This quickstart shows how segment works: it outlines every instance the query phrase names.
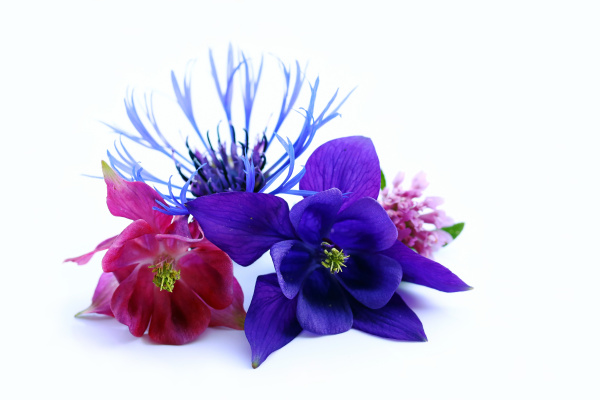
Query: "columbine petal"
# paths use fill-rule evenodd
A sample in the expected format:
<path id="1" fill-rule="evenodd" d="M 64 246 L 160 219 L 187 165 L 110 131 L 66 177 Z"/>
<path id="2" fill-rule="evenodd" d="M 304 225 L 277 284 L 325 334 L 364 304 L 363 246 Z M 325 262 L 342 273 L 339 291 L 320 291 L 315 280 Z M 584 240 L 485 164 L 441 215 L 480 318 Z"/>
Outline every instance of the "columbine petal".
<path id="1" fill-rule="evenodd" d="M 102 273 L 92 298 L 92 304 L 86 309 L 76 314 L 78 316 L 91 313 L 102 314 L 112 317 L 115 317 L 110 307 L 111 299 L 114 292 L 118 285 L 118 282 L 113 273 Z"/>
<path id="2" fill-rule="evenodd" d="M 290 220 L 300 238 L 306 242 L 319 246 L 325 237 L 327 238 L 338 213 L 343 202 L 342 193 L 337 189 L 330 189 L 306 198 L 295 205 L 290 212 Z"/>
<path id="3" fill-rule="evenodd" d="M 363 198 L 353 203 L 344 210 L 339 213 L 331 231 L 331 240 L 345 250 L 352 250 L 374 252 L 378 252 L 386 249 L 392 246 L 397 240 L 398 232 L 395 226 L 379 203 L 375 200 L 370 198 Z"/>
<path id="4" fill-rule="evenodd" d="M 208 326 L 211 315 L 210 310 L 186 283 L 180 280 L 175 285 L 173 292 L 163 291 L 155 291 L 154 306 L 148 334 L 152 340 L 158 343 L 165 344 L 173 344 L 178 345 L 188 343 L 198 337 Z"/>
<path id="5" fill-rule="evenodd" d="M 381 337 L 399 340 L 410 341 L 427 341 L 427 339 L 421 322 L 417 316 L 405 303 L 398 293 L 394 293 L 390 301 L 384 307 L 374 310 L 364 306 L 356 301 L 351 301 L 351 305 L 354 318 L 353 328 Z"/>
<path id="6" fill-rule="evenodd" d="M 152 282 L 153 276 L 149 268 L 141 267 L 136 267 L 128 277 L 119 284 L 112 297 L 111 304 L 111 308 L 116 319 L 120 322 L 128 326 L 131 333 L 137 337 L 141 337 L 147 329 L 152 313 L 154 298 L 154 283 Z"/>
<path id="7" fill-rule="evenodd" d="M 229 192 L 200 197 L 186 204 L 191 213 L 199 223 L 207 239 L 223 250 L 236 262 L 245 266 L 252 264 L 274 244 L 283 240 L 293 239 L 295 235 L 288 216 L 289 210 L 287 203 L 282 199 L 272 195 L 258 193 L 236 192 Z"/>
<path id="8" fill-rule="evenodd" d="M 378 158 L 372 141 L 368 138 L 360 136 L 353 136 L 332 140 L 317 148 L 309 158 L 305 167 L 306 173 L 300 182 L 300 190 L 310 190 L 319 192 L 333 188 L 337 188 L 343 193 L 347 195 L 342 209 L 359 199 L 365 197 L 377 198 L 380 189 L 381 173 Z"/>
<path id="9" fill-rule="evenodd" d="M 83 265 L 90 261 L 90 260 L 96 252 L 102 251 L 108 249 L 112 244 L 117 237 L 118 236 L 114 236 L 105 240 L 98 244 L 94 250 L 90 252 L 80 256 L 64 260 L 64 262 L 74 262 L 79 265 Z"/>
<path id="10" fill-rule="evenodd" d="M 367 254 L 356 253 L 351 255 L 346 261 L 347 268 L 335 275 L 345 289 L 357 300 L 367 307 L 374 309 L 380 308 L 387 304 L 390 299 L 395 292 L 402 279 L 402 269 L 398 263 L 393 259 L 384 255 L 375 253 Z"/>
<path id="11" fill-rule="evenodd" d="M 212 308 L 222 309 L 230 305 L 233 299 L 233 289 L 232 287 L 233 279 L 232 263 L 229 257 L 210 242 L 206 241 L 197 245 L 194 249 L 190 251 L 177 261 L 177 265 L 180 269 L 181 275 L 181 279 Z"/>
<path id="12" fill-rule="evenodd" d="M 140 264 L 150 265 L 153 260 L 153 255 L 157 253 L 158 249 L 158 243 L 152 233 L 152 227 L 142 220 L 138 220 L 130 224 L 117 238 L 102 259 L 102 264 L 104 272 L 113 272 L 117 269 Z"/>
<path id="13" fill-rule="evenodd" d="M 473 288 L 465 283 L 447 268 L 436 262 L 420 255 L 400 242 L 396 242 L 391 248 L 382 253 L 393 258 L 401 265 L 403 272 L 403 280 L 409 282 L 422 285 L 445 292 L 455 292 L 469 290 Z"/>
<path id="14" fill-rule="evenodd" d="M 303 286 L 298 297 L 298 301 L 297 318 L 303 328 L 311 332 L 318 334 L 335 334 L 347 331 L 352 327 L 352 312 L 343 290 L 338 283 L 325 268 L 320 268 L 313 271 L 304 282 Z"/>
<path id="15" fill-rule="evenodd" d="M 233 300 L 232 304 L 225 308 L 220 310 L 214 309 L 211 308 L 211 318 L 209 326 L 212 327 L 223 326 L 239 330 L 243 330 L 246 316 L 246 312 L 243 307 L 244 297 L 243 292 L 237 279 L 233 278 L 232 288 L 233 286 Z"/>
<path id="16" fill-rule="evenodd" d="M 158 201 L 163 201 L 163 199 L 156 191 L 146 184 L 142 182 L 128 182 L 123 179 L 104 162 L 102 162 L 102 168 L 107 188 L 107 205 L 112 215 L 123 217 L 133 220 L 138 220 L 142 219 L 152 226 L 156 233 L 163 232 L 171 223 L 172 216 L 167 215 L 153 209 L 156 205 Z"/>
<path id="17" fill-rule="evenodd" d="M 301 241 L 290 240 L 280 242 L 272 246 L 270 252 L 275 268 L 281 289 L 284 295 L 291 299 L 297 295 L 305 279 L 313 269 L 320 266 L 315 260 L 311 250 Z"/>
<path id="18" fill-rule="evenodd" d="M 297 298 L 290 300 L 284 296 L 278 284 L 276 274 L 261 275 L 257 279 L 254 294 L 246 317 L 245 332 L 252 351 L 252 367 L 256 368 L 273 352 L 283 347 L 295 338 L 302 330 L 296 316 Z"/>

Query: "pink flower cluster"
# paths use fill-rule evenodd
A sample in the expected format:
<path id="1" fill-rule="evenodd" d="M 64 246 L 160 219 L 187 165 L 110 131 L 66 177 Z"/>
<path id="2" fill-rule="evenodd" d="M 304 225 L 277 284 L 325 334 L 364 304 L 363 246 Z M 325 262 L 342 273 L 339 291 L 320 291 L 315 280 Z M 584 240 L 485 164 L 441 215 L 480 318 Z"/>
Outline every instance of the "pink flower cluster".
<path id="1" fill-rule="evenodd" d="M 451 218 L 447 217 L 444 211 L 435 209 L 444 202 L 441 197 L 430 197 L 420 198 L 428 185 L 423 172 L 419 172 L 413 179 L 410 189 L 405 190 L 401 187 L 404 180 L 405 174 L 401 172 L 396 175 L 392 183 L 393 187 L 387 187 L 383 189 L 380 202 L 398 229 L 398 240 L 416 251 L 420 254 L 429 258 L 433 258 L 433 253 L 452 241 L 452 236 L 440 228 L 451 226 L 453 222 Z"/>

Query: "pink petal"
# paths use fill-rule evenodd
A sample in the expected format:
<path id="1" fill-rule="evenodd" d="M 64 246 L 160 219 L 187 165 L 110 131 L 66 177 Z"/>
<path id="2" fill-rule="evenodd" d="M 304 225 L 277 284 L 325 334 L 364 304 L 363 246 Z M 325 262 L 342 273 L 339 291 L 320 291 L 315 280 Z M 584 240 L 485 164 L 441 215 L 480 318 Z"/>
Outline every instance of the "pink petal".
<path id="1" fill-rule="evenodd" d="M 421 191 L 427 188 L 428 184 L 429 184 L 426 179 L 426 174 L 422 171 L 421 171 L 417 173 L 413 179 L 411 188 L 412 190 Z"/>
<path id="2" fill-rule="evenodd" d="M 90 260 L 96 252 L 102 251 L 108 249 L 112 244 L 117 237 L 118 236 L 114 236 L 105 240 L 98 244 L 94 250 L 90 252 L 80 256 L 64 260 L 64 262 L 74 262 L 79 265 L 83 265 L 90 261 Z"/>
<path id="3" fill-rule="evenodd" d="M 189 224 L 189 226 L 191 237 L 195 239 L 204 238 L 204 235 L 198 223 L 194 218 Z"/>
<path id="4" fill-rule="evenodd" d="M 231 259 L 222 251 L 211 243 L 205 240 L 194 249 L 178 260 L 177 265 L 181 273 L 181 279 L 212 308 L 218 309 L 222 309 L 229 306 L 233 300 L 233 269 Z"/>
<path id="5" fill-rule="evenodd" d="M 210 310 L 194 292 L 181 280 L 176 282 L 173 293 L 156 290 L 155 295 L 154 309 L 149 330 L 149 335 L 152 340 L 158 343 L 179 345 L 187 343 L 195 339 L 207 328 L 210 321 Z"/>
<path id="6" fill-rule="evenodd" d="M 404 180 L 405 176 L 405 173 L 403 172 L 398 172 L 394 179 L 392 183 L 394 188 L 396 188 L 400 186 Z"/>
<path id="7" fill-rule="evenodd" d="M 106 315 L 111 317 L 115 317 L 110 307 L 112 295 L 119 284 L 113 273 L 102 273 L 92 298 L 92 304 L 86 309 L 75 315 L 76 317 L 81 315 L 93 313 Z"/>
<path id="8" fill-rule="evenodd" d="M 221 310 L 211 309 L 211 320 L 209 326 L 214 327 L 219 326 L 223 326 L 243 331 L 246 314 L 243 305 L 244 295 L 237 279 L 233 278 L 233 301 L 231 305 L 226 308 Z"/>
<path id="9" fill-rule="evenodd" d="M 172 217 L 152 209 L 157 205 L 156 201 L 163 201 L 162 197 L 153 189 L 148 185 L 142 182 L 128 182 L 123 179 L 104 162 L 102 162 L 102 168 L 105 182 L 107 186 L 107 203 L 109 210 L 113 215 L 127 218 L 135 221 L 140 219 L 144 220 L 154 229 L 155 233 L 162 233 L 171 223 Z"/>
<path id="10" fill-rule="evenodd" d="M 174 257 L 175 258 L 179 255 L 188 251 L 189 248 L 193 248 L 203 241 L 203 239 L 193 239 L 189 237 L 176 235 L 162 234 L 154 235 L 155 239 L 159 241 L 162 244 L 164 252 Z"/>
<path id="11" fill-rule="evenodd" d="M 444 202 L 443 198 L 434 196 L 430 197 L 425 198 L 423 203 L 425 207 L 430 207 L 428 208 L 434 209 L 439 206 Z"/>
<path id="12" fill-rule="evenodd" d="M 147 329 L 154 306 L 154 292 L 155 286 L 153 282 L 153 275 L 150 269 L 145 267 L 137 267 L 133 271 L 126 279 L 122 281 L 113 294 L 111 302 L 111 308 L 116 319 L 120 322 L 128 326 L 130 331 L 134 336 L 141 337 Z"/>
<path id="13" fill-rule="evenodd" d="M 154 236 L 152 227 L 143 220 L 138 220 L 133 222 L 123 230 L 123 232 L 118 236 L 104 256 L 102 262 L 104 272 L 113 272 L 118 269 L 142 263 L 149 265 L 153 262 L 153 257 L 159 250 L 158 244 Z"/>

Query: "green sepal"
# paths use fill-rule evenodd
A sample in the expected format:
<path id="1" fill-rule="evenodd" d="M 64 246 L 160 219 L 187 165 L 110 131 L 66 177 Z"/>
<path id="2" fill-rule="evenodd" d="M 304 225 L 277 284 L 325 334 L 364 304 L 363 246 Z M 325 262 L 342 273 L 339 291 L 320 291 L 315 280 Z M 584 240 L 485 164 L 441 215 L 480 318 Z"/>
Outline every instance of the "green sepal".
<path id="1" fill-rule="evenodd" d="M 386 186 L 387 186 L 385 176 L 382 170 L 381 171 L 381 182 L 380 187 L 382 191 Z"/>
<path id="2" fill-rule="evenodd" d="M 464 222 L 460 222 L 448 227 L 444 227 L 440 229 L 445 231 L 451 235 L 453 239 L 457 238 L 464 228 L 465 223 Z"/>

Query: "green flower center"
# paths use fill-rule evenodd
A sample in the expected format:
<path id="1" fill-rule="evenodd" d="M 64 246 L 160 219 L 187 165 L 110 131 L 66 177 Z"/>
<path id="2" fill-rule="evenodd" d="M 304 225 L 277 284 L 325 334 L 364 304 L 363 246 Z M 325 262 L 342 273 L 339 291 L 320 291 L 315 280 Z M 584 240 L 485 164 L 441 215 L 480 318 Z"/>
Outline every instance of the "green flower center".
<path id="1" fill-rule="evenodd" d="M 341 272 L 343 267 L 348 267 L 343 263 L 351 256 L 344 255 L 343 250 L 339 250 L 332 245 L 326 242 L 322 242 L 323 252 L 323 260 L 321 263 L 325 268 L 329 269 L 332 274 Z"/>
<path id="2" fill-rule="evenodd" d="M 149 266 L 154 274 L 153 283 L 161 290 L 167 290 L 168 292 L 172 292 L 174 288 L 175 282 L 180 279 L 180 271 L 173 269 L 173 263 L 168 261 L 162 261 L 162 262 Z"/>

